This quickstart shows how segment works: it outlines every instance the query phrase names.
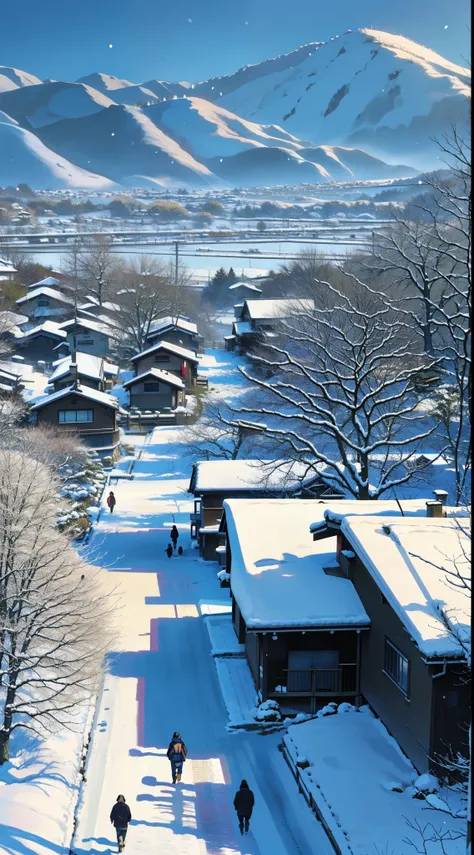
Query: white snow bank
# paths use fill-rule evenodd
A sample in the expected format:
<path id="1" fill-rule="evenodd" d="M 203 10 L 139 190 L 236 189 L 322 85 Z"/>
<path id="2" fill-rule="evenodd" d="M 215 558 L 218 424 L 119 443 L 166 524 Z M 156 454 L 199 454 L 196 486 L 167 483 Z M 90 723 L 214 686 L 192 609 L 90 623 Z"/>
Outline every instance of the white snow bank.
<path id="1" fill-rule="evenodd" d="M 30 748 L 22 733 L 18 738 L 25 745 L 10 762 L 0 768 L 0 853 L 12 855 L 42 855 L 47 851 L 62 855 L 69 855 L 75 807 L 80 785 L 79 767 L 85 732 L 91 719 L 92 708 L 83 708 L 77 719 L 77 727 L 75 731 L 63 729 L 61 733 L 39 741 Z"/>
<path id="2" fill-rule="evenodd" d="M 284 738 L 284 744 L 294 764 L 304 759 L 310 765 L 299 769 L 300 775 L 329 826 L 344 855 L 366 855 L 377 852 L 388 852 L 392 855 L 406 855 L 411 849 L 405 841 L 410 839 L 419 846 L 420 840 L 406 822 L 419 822 L 422 828 L 430 822 L 437 828 L 464 833 L 464 820 L 450 818 L 445 814 L 427 813 L 425 800 L 412 797 L 417 791 L 413 785 L 418 778 L 416 771 L 382 724 L 370 714 L 353 711 L 348 714 L 327 716 L 291 726 Z M 445 841 L 447 855 L 458 855 L 463 851 L 463 840 Z M 441 851 L 436 844 L 427 850 L 432 855 Z"/>

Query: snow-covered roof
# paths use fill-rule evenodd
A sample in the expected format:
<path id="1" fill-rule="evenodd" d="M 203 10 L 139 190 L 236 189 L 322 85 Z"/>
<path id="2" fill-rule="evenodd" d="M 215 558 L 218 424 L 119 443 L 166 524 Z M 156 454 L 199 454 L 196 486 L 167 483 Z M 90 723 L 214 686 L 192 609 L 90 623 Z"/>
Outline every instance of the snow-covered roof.
<path id="1" fill-rule="evenodd" d="M 67 331 L 75 326 L 82 327 L 102 334 L 107 337 L 116 338 L 119 332 L 118 329 L 114 329 L 114 328 L 87 318 L 80 317 L 76 321 L 72 319 L 61 324 L 61 328 Z"/>
<path id="2" fill-rule="evenodd" d="M 254 332 L 253 331 L 250 323 L 245 321 L 237 321 L 233 323 L 233 330 L 236 335 L 242 335 Z"/>
<path id="3" fill-rule="evenodd" d="M 46 296 L 56 300 L 56 301 L 65 303 L 69 305 L 73 304 L 73 298 L 55 289 L 46 286 L 42 286 L 33 290 L 31 290 L 23 297 L 16 300 L 17 305 L 21 305 L 37 297 Z"/>
<path id="4" fill-rule="evenodd" d="M 172 386 L 183 389 L 185 388 L 183 381 L 175 375 L 169 372 L 152 367 L 140 375 L 134 377 L 122 384 L 124 388 L 129 388 L 132 386 L 148 377 L 152 377 L 159 381 Z"/>
<path id="5" fill-rule="evenodd" d="M 29 322 L 28 316 L 21 314 L 9 310 L 0 311 L 0 322 L 2 325 L 8 325 L 12 327 L 21 325 Z"/>
<path id="6" fill-rule="evenodd" d="M 314 520 L 316 503 L 312 500 L 286 499 L 231 499 L 223 503 L 232 558 L 231 573 L 231 588 L 247 626 L 253 630 L 297 627 L 368 626 L 370 621 L 352 583 L 347 579 L 326 574 L 323 569 L 334 555 L 325 551 L 324 544 L 314 544 L 308 534 L 309 524 Z"/>
<path id="7" fill-rule="evenodd" d="M 188 320 L 168 316 L 160 319 L 154 324 L 150 330 L 149 337 L 154 336 L 171 328 L 176 328 L 188 333 L 196 335 L 199 333 L 196 324 Z"/>
<path id="8" fill-rule="evenodd" d="M 16 274 L 17 270 L 10 261 L 0 257 L 0 276 L 8 274 Z"/>
<path id="9" fill-rule="evenodd" d="M 256 300 L 245 300 L 245 306 L 251 319 L 255 320 L 274 319 L 285 318 L 302 311 L 310 311 L 314 309 L 314 301 L 310 299 L 294 299 Z"/>
<path id="10" fill-rule="evenodd" d="M 101 371 L 103 361 L 101 357 L 94 356 L 83 352 L 76 352 L 75 361 L 77 366 L 78 374 L 99 380 L 102 376 Z M 52 383 L 69 373 L 73 355 L 69 355 L 57 362 L 55 370 L 48 380 Z M 118 366 L 109 364 L 107 373 L 118 374 Z M 104 375 L 105 371 L 106 363 L 104 363 Z"/>
<path id="11" fill-rule="evenodd" d="M 401 517 L 400 505 L 405 516 L 415 516 L 426 517 L 426 499 L 419 499 L 403 500 L 399 506 L 395 500 L 382 500 L 372 501 L 338 500 L 325 506 L 323 517 L 318 519 L 310 525 L 310 532 L 316 534 L 328 530 L 338 530 L 345 517 L 350 516 L 380 516 Z"/>
<path id="12" fill-rule="evenodd" d="M 28 339 L 41 334 L 44 334 L 58 338 L 66 338 L 66 333 L 61 325 L 49 320 L 46 320 L 41 324 L 31 329 L 24 332 L 21 337 L 22 340 Z"/>
<path id="13" fill-rule="evenodd" d="M 240 281 L 230 286 L 229 285 L 229 290 L 246 289 L 250 290 L 256 293 L 262 293 L 262 289 L 261 289 L 254 285 L 248 282 Z"/>
<path id="14" fill-rule="evenodd" d="M 58 400 L 72 393 L 85 399 L 92 400 L 114 409 L 119 409 L 119 403 L 117 399 L 103 392 L 84 386 L 78 384 L 76 388 L 71 386 L 48 395 L 43 396 L 34 402 L 31 410 L 36 410 L 53 401 Z"/>
<path id="15" fill-rule="evenodd" d="M 470 637 L 470 598 L 463 589 L 449 583 L 446 571 L 455 573 L 457 568 L 462 575 L 469 576 L 470 540 L 453 518 L 384 518 L 383 522 L 376 517 L 362 517 L 353 515 L 345 518 L 340 526 L 342 531 L 423 654 L 430 658 L 463 656 L 462 646 L 456 637 L 466 640 Z M 451 633 L 447 630 L 446 622 L 454 629 Z"/>
<path id="16" fill-rule="evenodd" d="M 175 344 L 160 340 L 154 345 L 132 357 L 131 362 L 138 360 L 161 349 L 172 353 L 183 358 L 184 359 L 197 364 L 199 360 L 194 352 Z"/>
<path id="17" fill-rule="evenodd" d="M 212 492 L 221 490 L 238 491 L 256 491 L 267 492 L 273 490 L 283 491 L 290 490 L 295 490 L 307 483 L 312 483 L 318 476 L 316 472 L 308 473 L 308 467 L 295 461 L 285 460 L 254 460 L 239 459 L 235 460 L 224 460 L 202 461 L 194 464 L 189 488 L 190 492 Z"/>
<path id="18" fill-rule="evenodd" d="M 60 280 L 51 276 L 49 276 L 29 286 L 30 290 L 41 288 L 42 286 L 53 287 L 60 285 Z"/>

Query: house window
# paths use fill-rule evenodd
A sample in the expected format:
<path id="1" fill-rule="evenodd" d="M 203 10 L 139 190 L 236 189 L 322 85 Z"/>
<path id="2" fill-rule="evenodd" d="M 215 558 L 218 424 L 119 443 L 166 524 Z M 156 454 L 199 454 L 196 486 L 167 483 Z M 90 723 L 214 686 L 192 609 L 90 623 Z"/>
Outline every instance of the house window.
<path id="1" fill-rule="evenodd" d="M 62 410 L 58 411 L 58 420 L 60 424 L 71 423 L 93 423 L 93 410 L 84 410 Z"/>
<path id="2" fill-rule="evenodd" d="M 387 639 L 385 639 L 384 662 L 384 671 L 408 697 L 409 690 L 409 660 Z"/>
<path id="3" fill-rule="evenodd" d="M 169 363 L 170 359 L 169 355 L 165 353 L 159 354 L 161 353 L 157 353 L 156 355 L 155 353 L 155 362 L 160 363 Z"/>
<path id="4" fill-rule="evenodd" d="M 159 383 L 157 382 L 145 382 L 144 385 L 144 392 L 159 392 Z"/>
<path id="5" fill-rule="evenodd" d="M 95 344 L 93 339 L 85 339 L 83 340 L 78 341 L 78 345 L 81 346 L 86 346 Z"/>
<path id="6" fill-rule="evenodd" d="M 47 307 L 51 304 L 50 303 L 49 299 L 45 298 L 47 299 L 39 299 L 37 303 L 37 306 L 40 307 Z"/>

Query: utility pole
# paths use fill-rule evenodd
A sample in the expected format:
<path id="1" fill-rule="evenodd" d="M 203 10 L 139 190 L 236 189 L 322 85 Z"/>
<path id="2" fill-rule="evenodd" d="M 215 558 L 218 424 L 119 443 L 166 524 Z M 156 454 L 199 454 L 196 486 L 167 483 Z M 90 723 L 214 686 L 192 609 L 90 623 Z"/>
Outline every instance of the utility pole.
<path id="1" fill-rule="evenodd" d="M 175 249 L 175 284 L 177 287 L 178 283 L 178 275 L 179 253 L 179 246 L 178 241 L 174 241 Z"/>

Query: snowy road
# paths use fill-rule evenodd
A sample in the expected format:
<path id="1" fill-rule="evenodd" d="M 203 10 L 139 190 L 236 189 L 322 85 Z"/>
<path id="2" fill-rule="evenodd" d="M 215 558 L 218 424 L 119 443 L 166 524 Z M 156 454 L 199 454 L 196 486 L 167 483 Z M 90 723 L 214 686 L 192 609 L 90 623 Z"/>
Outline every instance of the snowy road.
<path id="1" fill-rule="evenodd" d="M 332 850 L 323 831 L 307 807 L 277 749 L 281 735 L 226 731 L 227 717 L 200 605 L 229 599 L 226 590 L 218 588 L 215 564 L 201 562 L 190 545 L 189 530 L 190 497 L 186 494 L 191 464 L 182 459 L 181 428 L 158 428 L 134 468 L 134 480 L 116 486 L 117 507 L 113 515 L 105 507 L 91 543 L 93 560 L 106 565 L 116 578 L 122 606 L 118 614 L 117 652 L 113 655 L 98 709 L 73 850 L 76 855 L 99 855 L 116 851 L 115 837 L 108 815 L 119 791 L 125 794 L 133 815 L 126 850 L 131 855 L 332 855 Z M 245 776 L 257 799 L 249 834 L 241 838 L 232 804 L 234 793 Z M 166 748 L 175 729 L 181 732 L 189 751 L 181 785 L 172 786 Z M 173 521 L 178 527 L 185 555 L 168 559 L 165 550 Z"/>

